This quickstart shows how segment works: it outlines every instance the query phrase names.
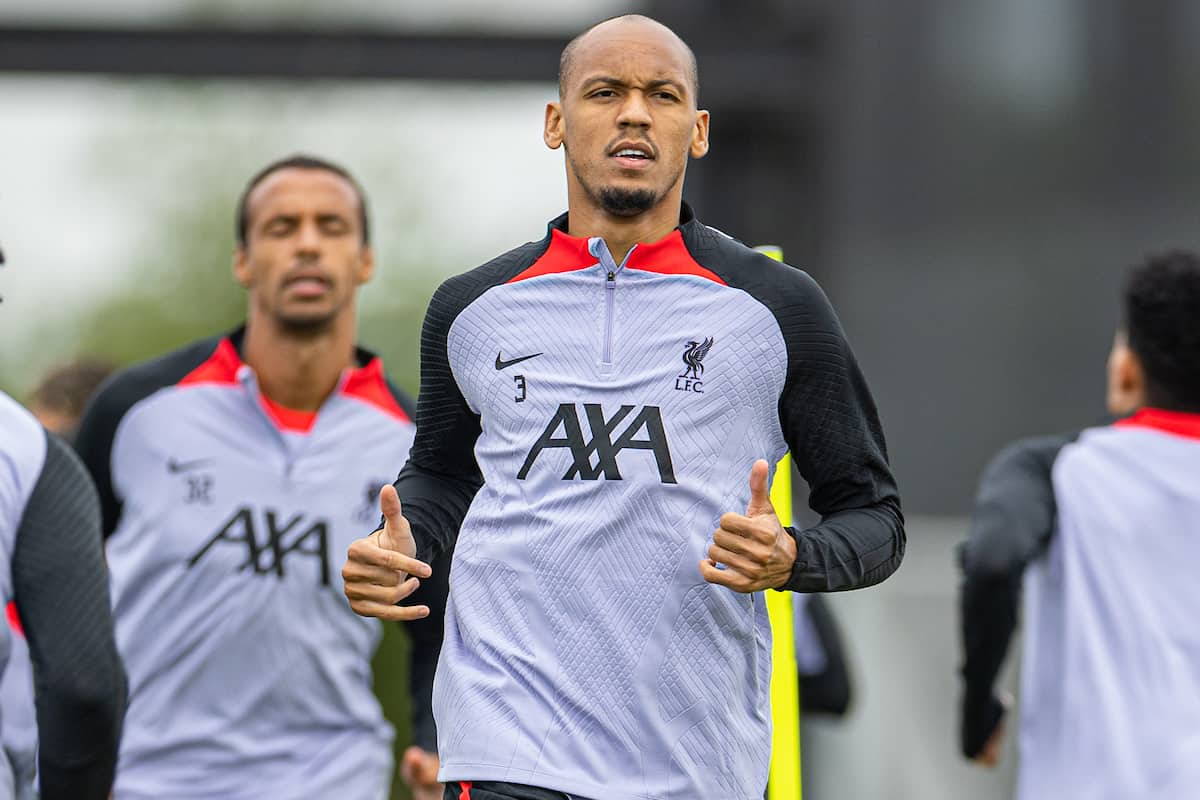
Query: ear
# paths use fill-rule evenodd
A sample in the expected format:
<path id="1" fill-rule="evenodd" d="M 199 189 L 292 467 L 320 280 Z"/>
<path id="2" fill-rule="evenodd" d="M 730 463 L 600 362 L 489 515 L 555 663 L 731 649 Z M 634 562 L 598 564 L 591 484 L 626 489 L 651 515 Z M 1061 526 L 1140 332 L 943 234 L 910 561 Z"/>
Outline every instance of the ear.
<path id="1" fill-rule="evenodd" d="M 708 110 L 698 110 L 696 116 L 690 148 L 691 157 L 699 159 L 708 153 L 709 146 L 709 124 L 710 116 Z"/>
<path id="2" fill-rule="evenodd" d="M 551 102 L 546 105 L 543 136 L 544 142 L 550 149 L 555 150 L 562 146 L 564 141 L 563 118 L 561 103 Z"/>
<path id="3" fill-rule="evenodd" d="M 252 282 L 252 273 L 245 245 L 238 245 L 235 250 L 232 263 L 232 271 L 235 279 L 244 289 L 250 289 Z"/>
<path id="4" fill-rule="evenodd" d="M 373 275 L 375 267 L 375 258 L 373 248 L 368 245 L 364 245 L 363 251 L 355 277 L 357 286 L 367 283 Z"/>
<path id="5" fill-rule="evenodd" d="M 1109 356 L 1107 368 L 1107 405 L 1109 412 L 1115 416 L 1123 416 L 1135 411 L 1146 403 L 1145 388 L 1145 373 L 1139 358 L 1130 346 L 1124 333 L 1119 331 L 1116 336 Z"/>

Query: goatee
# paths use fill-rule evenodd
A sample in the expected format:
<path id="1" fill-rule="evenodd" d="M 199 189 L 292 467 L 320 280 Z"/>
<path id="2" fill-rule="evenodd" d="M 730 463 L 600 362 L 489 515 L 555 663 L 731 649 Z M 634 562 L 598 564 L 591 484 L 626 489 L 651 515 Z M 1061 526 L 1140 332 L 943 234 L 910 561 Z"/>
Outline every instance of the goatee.
<path id="1" fill-rule="evenodd" d="M 630 217 L 643 213 L 653 208 L 658 199 L 655 193 L 646 189 L 624 189 L 612 187 L 604 187 L 599 194 L 599 200 L 606 212 L 615 216 Z"/>

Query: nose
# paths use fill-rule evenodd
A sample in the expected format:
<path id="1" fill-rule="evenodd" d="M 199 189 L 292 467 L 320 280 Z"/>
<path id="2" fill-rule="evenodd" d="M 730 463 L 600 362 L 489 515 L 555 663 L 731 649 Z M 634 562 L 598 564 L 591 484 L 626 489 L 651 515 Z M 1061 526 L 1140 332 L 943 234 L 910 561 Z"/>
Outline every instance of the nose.
<path id="1" fill-rule="evenodd" d="M 652 119 L 650 113 L 649 106 L 643 93 L 635 90 L 627 93 L 623 99 L 617 123 L 622 126 L 650 127 Z"/>
<path id="2" fill-rule="evenodd" d="M 296 238 L 296 249 L 298 253 L 313 254 L 319 253 L 320 249 L 321 237 L 320 232 L 315 221 L 308 220 L 298 227 Z"/>

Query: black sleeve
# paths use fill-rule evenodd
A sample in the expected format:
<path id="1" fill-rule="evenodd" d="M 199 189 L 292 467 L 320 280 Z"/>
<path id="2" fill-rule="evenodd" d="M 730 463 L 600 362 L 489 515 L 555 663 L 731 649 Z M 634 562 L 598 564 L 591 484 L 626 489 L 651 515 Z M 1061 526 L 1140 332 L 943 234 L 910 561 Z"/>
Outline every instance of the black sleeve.
<path id="1" fill-rule="evenodd" d="M 94 488 L 81 464 L 61 441 L 49 435 L 45 466 L 28 502 L 16 537 L 12 567 L 14 599 L 27 637 L 34 676 L 39 745 L 41 796 L 45 800 L 107 798 L 112 784 L 126 700 L 126 678 L 115 647 L 107 574 L 101 546 L 99 506 Z"/>
<path id="2" fill-rule="evenodd" d="M 483 479 L 474 455 L 474 445 L 481 432 L 479 417 L 472 413 L 458 386 L 449 364 L 447 339 L 452 321 L 473 297 L 466 296 L 470 286 L 459 277 L 445 282 L 431 299 L 423 325 L 420 348 L 420 385 L 415 422 L 416 434 L 409 458 L 394 483 L 417 544 L 417 558 L 428 562 L 452 550 L 463 518 Z"/>
<path id="3" fill-rule="evenodd" d="M 788 374 L 779 405 L 782 430 L 800 473 L 810 487 L 809 505 L 822 519 L 812 528 L 792 532 L 797 546 L 797 559 L 789 582 L 784 588 L 804 592 L 829 592 L 861 588 L 879 583 L 897 570 L 904 553 L 906 539 L 897 488 L 887 461 L 886 447 L 875 404 L 830 303 L 816 283 L 804 273 L 792 269 L 794 287 L 786 303 L 775 309 L 788 349 Z"/>
<path id="4" fill-rule="evenodd" d="M 394 483 L 417 543 L 417 557 L 427 563 L 453 550 L 460 525 L 483 480 L 473 449 L 481 431 L 479 417 L 471 411 L 456 382 L 449 363 L 448 342 L 449 331 L 458 314 L 487 290 L 519 274 L 545 252 L 550 242 L 550 233 L 543 239 L 514 249 L 477 268 L 444 281 L 431 299 L 422 328 L 420 348 L 420 386 L 415 417 L 416 435 L 408 460 Z"/>
<path id="5" fill-rule="evenodd" d="M 779 401 L 779 417 L 784 437 L 800 473 L 810 487 L 809 505 L 822 518 L 815 527 L 790 531 L 797 545 L 797 558 L 789 582 L 781 588 L 801 592 L 830 592 L 860 588 L 880 583 L 900 566 L 906 541 L 898 492 L 887 459 L 885 442 L 874 402 L 830 302 L 815 281 L 802 271 L 762 255 L 726 236 L 693 220 L 682 226 L 686 243 L 697 260 L 729 284 L 747 292 L 771 311 L 783 334 L 787 360 L 786 377 Z"/>
<path id="6" fill-rule="evenodd" d="M 432 710 L 433 681 L 443 639 L 448 586 L 450 554 L 446 552 L 431 564 L 433 572 L 404 603 L 414 605 L 427 605 L 431 609 L 428 617 L 404 623 L 410 639 L 411 659 L 409 673 L 413 738 L 416 745 L 429 752 L 437 752 L 437 732 Z"/>
<path id="7" fill-rule="evenodd" d="M 1002 666 L 1016 625 L 1024 568 L 1043 551 L 1053 532 L 1056 508 L 1050 472 L 1060 449 L 1076 437 L 1062 435 L 1022 440 L 1002 450 L 985 469 L 978 490 L 969 539 L 958 550 L 963 577 L 959 598 L 963 655 L 961 674 L 964 684 L 960 733 L 962 754 L 971 759 L 979 755 L 1003 713 L 993 685 Z"/>
<path id="8" fill-rule="evenodd" d="M 386 382 L 391 394 L 405 414 L 411 419 L 415 417 L 415 405 L 410 395 L 401 389 L 389 379 Z"/>
<path id="9" fill-rule="evenodd" d="M 823 713 L 843 716 L 852 702 L 852 682 L 845 656 L 839 627 L 830 607 L 820 594 L 812 594 L 804 607 L 804 613 L 809 616 L 825 654 L 825 668 L 818 674 L 799 676 L 801 707 L 803 713 Z"/>

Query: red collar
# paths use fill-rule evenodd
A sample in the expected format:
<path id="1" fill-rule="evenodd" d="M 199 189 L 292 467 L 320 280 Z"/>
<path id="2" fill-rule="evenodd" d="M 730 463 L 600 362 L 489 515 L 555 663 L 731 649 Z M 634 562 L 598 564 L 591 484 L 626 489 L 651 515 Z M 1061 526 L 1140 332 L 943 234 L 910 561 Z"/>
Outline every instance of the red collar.
<path id="1" fill-rule="evenodd" d="M 395 418 L 407 422 L 412 421 L 399 405 L 388 386 L 381 359 L 372 356 L 366 364 L 347 370 L 337 393 L 368 403 Z M 213 384 L 236 385 L 238 371 L 244 365 L 232 340 L 227 337 L 221 339 L 210 357 L 181 380 L 178 385 Z M 306 433 L 310 430 L 317 416 L 317 412 L 305 412 L 287 408 L 271 400 L 260 392 L 263 407 L 269 417 L 283 430 Z"/>
<path id="2" fill-rule="evenodd" d="M 1174 411 L 1148 407 L 1143 407 L 1132 415 L 1115 423 L 1115 427 L 1133 427 L 1148 428 L 1190 438 L 1200 439 L 1200 414 Z"/>
<path id="3" fill-rule="evenodd" d="M 677 228 L 669 234 L 656 242 L 637 245 L 630 254 L 624 268 L 655 273 L 701 277 L 722 285 L 728 285 L 719 276 L 695 261 L 685 244 L 681 230 Z M 551 231 L 546 250 L 533 264 L 507 282 L 512 283 L 536 277 L 585 269 L 596 265 L 599 260 L 589 252 L 589 239 L 571 236 L 555 226 Z"/>

